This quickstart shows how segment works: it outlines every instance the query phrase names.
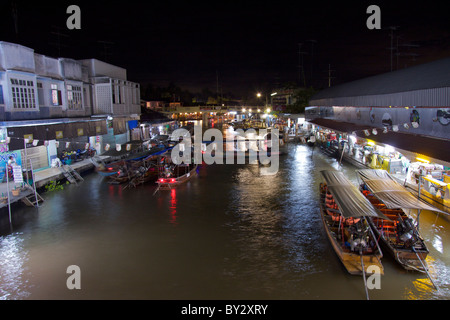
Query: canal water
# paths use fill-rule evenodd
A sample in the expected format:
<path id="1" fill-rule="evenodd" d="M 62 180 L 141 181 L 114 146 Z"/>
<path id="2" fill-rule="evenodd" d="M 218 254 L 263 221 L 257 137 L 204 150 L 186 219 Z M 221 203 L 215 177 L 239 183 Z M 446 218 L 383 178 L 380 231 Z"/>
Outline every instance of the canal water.
<path id="1" fill-rule="evenodd" d="M 355 168 L 344 163 L 342 167 L 333 159 L 305 145 L 292 143 L 288 147 L 288 154 L 280 157 L 279 172 L 273 176 L 261 175 L 259 165 L 206 165 L 199 167 L 198 174 L 187 183 L 170 191 L 160 191 L 153 195 L 156 189 L 152 183 L 131 189 L 109 184 L 94 172 L 84 176 L 85 180 L 80 186 L 66 185 L 64 190 L 44 193 L 45 201 L 38 209 L 19 206 L 13 207 L 13 226 L 9 226 L 7 212 L 1 211 L 0 262 L 0 299 L 253 299 L 289 300 L 366 299 L 362 277 L 349 275 L 342 266 L 326 237 L 320 218 L 318 189 L 321 178 L 320 170 L 327 169 L 342 170 L 352 181 L 357 182 Z M 427 261 L 430 266 L 430 273 L 440 290 L 436 290 L 426 275 L 402 270 L 386 252 L 382 260 L 386 272 L 381 278 L 381 288 L 369 290 L 370 299 L 450 299 L 450 223 L 432 212 L 423 212 L 420 217 L 420 230 L 430 250 Z M 67 267 L 76 264 L 80 269 L 81 290 L 68 290 L 66 283 L 68 278 Z"/>

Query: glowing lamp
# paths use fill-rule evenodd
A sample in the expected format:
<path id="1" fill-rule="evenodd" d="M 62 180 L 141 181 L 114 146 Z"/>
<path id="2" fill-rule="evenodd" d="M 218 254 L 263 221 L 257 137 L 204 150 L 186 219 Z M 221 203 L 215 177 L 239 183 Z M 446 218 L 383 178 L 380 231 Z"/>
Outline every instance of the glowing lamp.
<path id="1" fill-rule="evenodd" d="M 421 162 L 428 164 L 430 163 L 430 161 L 422 158 L 417 157 L 416 159 Z"/>

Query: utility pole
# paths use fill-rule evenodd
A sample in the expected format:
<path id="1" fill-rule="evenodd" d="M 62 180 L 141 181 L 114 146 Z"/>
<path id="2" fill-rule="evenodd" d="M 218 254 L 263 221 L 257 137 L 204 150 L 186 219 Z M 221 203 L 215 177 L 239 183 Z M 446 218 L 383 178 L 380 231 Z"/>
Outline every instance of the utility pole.
<path id="1" fill-rule="evenodd" d="M 110 59 L 107 57 L 111 56 L 111 53 L 109 52 L 111 48 L 114 44 L 114 42 L 107 41 L 101 40 L 99 40 L 96 42 L 102 45 L 103 45 L 103 58 L 106 62 Z"/>
<path id="2" fill-rule="evenodd" d="M 307 53 L 301 50 L 303 43 L 299 43 L 298 45 L 299 47 L 299 53 L 298 51 L 299 57 L 299 85 L 300 87 L 303 82 L 303 87 L 306 87 L 306 83 L 304 69 L 304 62 L 303 55 Z"/>
<path id="3" fill-rule="evenodd" d="M 329 63 L 328 70 L 328 87 L 331 87 L 331 79 L 335 77 L 331 77 L 331 72 L 336 70 L 331 70 L 331 66 Z"/>
<path id="4" fill-rule="evenodd" d="M 11 6 L 11 11 L 14 24 L 14 28 L 16 37 L 16 41 L 19 42 L 19 38 L 18 21 L 18 12 L 17 5 L 16 1 L 12 1 Z"/>
<path id="5" fill-rule="evenodd" d="M 399 60 L 399 56 L 403 56 L 406 57 L 408 56 L 412 58 L 412 61 L 415 61 L 415 57 L 416 57 L 419 55 L 415 53 L 410 51 L 412 49 L 410 48 L 415 48 L 419 47 L 419 45 L 411 44 L 400 44 L 399 46 L 404 48 L 403 51 L 403 52 L 398 51 L 397 53 L 397 57 Z M 403 67 L 404 68 L 408 67 L 407 66 L 407 63 L 405 63 Z M 399 63 L 400 65 L 400 62 Z"/>
<path id="6" fill-rule="evenodd" d="M 390 45 L 389 50 L 390 48 L 390 70 L 392 73 L 393 69 L 393 52 L 395 48 L 394 47 L 393 41 L 394 39 L 394 31 L 398 29 L 400 27 L 396 26 L 391 26 L 387 28 L 390 29 L 390 33 L 389 37 L 391 38 Z"/>
<path id="7" fill-rule="evenodd" d="M 314 43 L 318 43 L 317 42 L 316 40 L 306 40 L 311 43 L 311 61 L 310 65 L 311 71 L 311 76 L 310 80 L 312 86 L 313 84 L 313 73 L 314 57 Z"/>
<path id="8" fill-rule="evenodd" d="M 216 94 L 217 102 L 219 105 L 219 74 L 217 69 L 216 71 Z"/>

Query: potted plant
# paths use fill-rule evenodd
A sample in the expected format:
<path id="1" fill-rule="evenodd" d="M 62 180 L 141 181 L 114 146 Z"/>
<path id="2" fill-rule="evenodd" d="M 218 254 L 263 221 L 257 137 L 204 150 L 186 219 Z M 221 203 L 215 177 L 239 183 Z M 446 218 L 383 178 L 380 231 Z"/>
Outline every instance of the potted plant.
<path id="1" fill-rule="evenodd" d="M 19 196 L 20 192 L 20 189 L 15 186 L 14 189 L 11 190 L 13 196 Z"/>

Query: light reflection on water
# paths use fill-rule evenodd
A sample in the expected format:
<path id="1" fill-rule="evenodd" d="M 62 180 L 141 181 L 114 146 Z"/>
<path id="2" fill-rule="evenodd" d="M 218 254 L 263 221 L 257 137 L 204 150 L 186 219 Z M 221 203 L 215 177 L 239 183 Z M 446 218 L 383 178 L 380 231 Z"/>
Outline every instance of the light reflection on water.
<path id="1" fill-rule="evenodd" d="M 28 272 L 25 266 L 28 258 L 28 253 L 24 246 L 23 234 L 18 233 L 15 233 L 0 237 L 0 300 L 15 299 L 25 299 L 30 295 L 29 291 L 30 287 L 27 277 Z"/>
<path id="2" fill-rule="evenodd" d="M 365 299 L 361 278 L 347 275 L 330 245 L 321 224 L 318 206 L 318 187 L 321 180 L 320 170 L 327 169 L 343 170 L 352 182 L 358 182 L 353 167 L 343 164 L 303 145 L 293 144 L 289 146 L 289 154 L 281 158 L 279 172 L 273 176 L 261 175 L 258 165 L 223 165 L 203 166 L 187 184 L 172 190 L 159 192 L 152 196 L 156 186 L 149 184 L 133 189 L 122 190 L 121 186 L 107 184 L 96 174 L 88 175 L 80 186 L 67 186 L 65 191 L 45 194 L 46 201 L 37 211 L 29 208 L 14 208 L 14 232 L 10 234 L 6 230 L 0 239 L 1 295 L 3 299 L 288 299 Z M 426 212 L 421 215 L 421 231 L 430 249 L 429 258 L 430 272 L 440 291 L 435 291 L 426 275 L 407 272 L 400 268 L 386 252 L 383 259 L 385 270 L 381 290 L 370 290 L 371 299 L 450 299 L 450 270 L 448 221 Z M 65 287 L 67 265 L 79 264 L 82 274 L 82 290 L 75 292 Z"/>

